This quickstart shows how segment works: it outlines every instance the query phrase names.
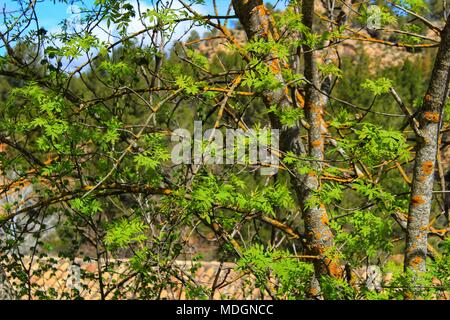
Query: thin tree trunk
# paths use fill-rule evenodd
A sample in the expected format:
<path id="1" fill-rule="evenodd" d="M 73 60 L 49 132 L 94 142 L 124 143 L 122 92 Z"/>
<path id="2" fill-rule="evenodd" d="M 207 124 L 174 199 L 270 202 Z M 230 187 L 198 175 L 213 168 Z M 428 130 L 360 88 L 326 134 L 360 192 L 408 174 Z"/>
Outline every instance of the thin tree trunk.
<path id="1" fill-rule="evenodd" d="M 303 46 L 305 64 L 304 71 L 305 78 L 310 82 L 306 85 L 305 106 L 305 111 L 306 119 L 309 125 L 308 138 L 308 143 L 309 157 L 319 160 L 311 163 L 314 171 L 307 175 L 304 182 L 307 192 L 302 192 L 303 198 L 301 202 L 304 207 L 319 189 L 319 177 L 316 175 L 322 171 L 322 160 L 324 160 L 324 132 L 326 132 L 323 116 L 326 103 L 327 97 L 316 89 L 321 87 L 319 80 L 319 74 L 316 62 L 316 54 L 315 50 L 307 45 Z M 320 264 L 316 264 L 316 275 L 320 276 L 326 274 L 337 276 L 342 272 L 335 261 L 329 257 L 329 251 L 333 246 L 333 235 L 328 225 L 328 217 L 324 204 L 309 206 L 303 210 L 306 230 L 309 244 L 312 254 L 323 256 L 327 254 Z M 314 0 L 307 0 L 302 3 L 303 24 L 312 32 L 314 24 Z"/>
<path id="2" fill-rule="evenodd" d="M 343 272 L 335 260 L 330 258 L 328 254 L 333 245 L 333 235 L 328 225 L 328 219 L 326 210 L 323 204 L 310 206 L 306 205 L 319 189 L 319 179 L 316 173 L 312 172 L 306 175 L 300 175 L 295 168 L 290 168 L 296 175 L 291 180 L 302 208 L 307 238 L 307 249 L 312 254 L 322 256 L 324 259 L 318 259 L 314 262 L 317 280 L 324 275 L 340 276 Z M 271 122 L 273 127 L 281 129 L 280 140 L 280 146 L 283 151 L 290 151 L 298 155 L 307 155 L 319 160 L 324 159 L 324 143 L 323 128 L 324 122 L 322 117 L 325 99 L 313 86 L 308 86 L 306 94 L 305 111 L 309 127 L 309 147 L 307 152 L 299 136 L 300 130 L 298 126 L 291 128 L 283 128 L 278 119 L 271 113 Z M 268 40 L 278 40 L 278 34 L 269 11 L 265 7 L 262 0 L 251 0 L 245 1 L 233 0 L 234 10 L 247 34 L 249 40 L 256 38 Z M 276 90 L 267 90 L 262 93 L 263 100 L 267 107 L 274 105 L 281 109 L 293 107 L 288 88 L 283 88 Z M 317 87 L 320 87 L 314 52 L 308 49 L 305 58 L 305 77 Z M 266 63 L 280 82 L 284 83 L 283 77 L 281 73 L 281 66 L 286 66 L 285 62 L 278 59 L 275 51 L 266 57 Z M 307 16 L 306 21 L 311 29 L 314 5 L 314 1 L 306 1 L 303 7 L 303 14 Z M 313 171 L 320 172 L 322 166 L 320 161 L 312 161 Z M 319 295 L 319 288 L 317 284 L 313 290 L 312 295 Z"/>
<path id="3" fill-rule="evenodd" d="M 450 66 L 450 16 L 445 26 L 441 33 L 441 43 L 436 58 L 431 78 L 427 92 L 423 100 L 423 104 L 418 115 L 420 135 L 417 137 L 416 156 L 412 183 L 412 187 L 407 227 L 406 246 L 404 268 L 411 270 L 415 273 L 426 271 L 427 241 L 428 227 L 432 202 L 432 194 L 439 133 L 443 110 L 447 99 L 448 93 Z"/>

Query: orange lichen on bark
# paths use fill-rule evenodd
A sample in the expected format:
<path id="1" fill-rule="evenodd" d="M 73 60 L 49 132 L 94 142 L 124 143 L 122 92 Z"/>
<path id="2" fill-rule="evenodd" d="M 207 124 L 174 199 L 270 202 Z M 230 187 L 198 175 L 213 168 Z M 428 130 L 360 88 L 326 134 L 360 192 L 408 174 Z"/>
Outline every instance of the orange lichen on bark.
<path id="1" fill-rule="evenodd" d="M 422 166 L 422 171 L 425 173 L 423 174 L 429 175 L 433 173 L 433 170 L 434 166 L 432 161 L 427 161 L 425 162 L 424 162 Z"/>
<path id="2" fill-rule="evenodd" d="M 313 147 L 318 147 L 322 145 L 322 141 L 320 140 L 314 140 L 316 141 L 312 141 L 311 144 Z"/>
<path id="3" fill-rule="evenodd" d="M 310 290 L 310 295 L 314 297 L 319 295 L 319 292 L 317 288 L 313 287 L 311 287 Z"/>
<path id="4" fill-rule="evenodd" d="M 280 67 L 277 59 L 275 59 L 275 61 L 274 59 L 270 65 L 270 68 L 273 73 L 276 74 L 280 73 L 281 69 Z"/>
<path id="5" fill-rule="evenodd" d="M 325 258 L 324 260 L 327 266 L 329 274 L 336 278 L 340 278 L 343 274 L 343 270 L 334 260 L 329 258 Z"/>
<path id="6" fill-rule="evenodd" d="M 344 183 L 349 183 L 355 180 L 352 176 L 352 178 L 342 178 L 325 174 L 326 175 L 321 176 L 320 180 L 329 180 L 336 181 Z"/>
<path id="7" fill-rule="evenodd" d="M 264 5 L 265 4 L 262 4 L 255 7 L 254 10 L 256 10 L 259 17 L 260 22 L 263 32 L 262 30 L 262 34 L 265 38 L 266 37 L 270 34 L 270 28 L 268 16 L 268 12 Z"/>
<path id="8" fill-rule="evenodd" d="M 311 102 L 310 108 L 310 112 L 313 113 L 318 113 L 322 112 L 322 107 L 319 105 L 312 103 Z"/>
<path id="9" fill-rule="evenodd" d="M 303 109 L 305 102 L 303 97 L 297 90 L 296 93 L 297 102 L 299 102 L 300 107 L 302 107 Z"/>
<path id="10" fill-rule="evenodd" d="M 424 116 L 426 120 L 436 123 L 440 122 L 439 121 L 439 117 L 440 119 L 439 113 L 435 112 L 426 111 L 425 113 L 424 111 Z"/>
<path id="11" fill-rule="evenodd" d="M 450 228 L 444 229 L 437 229 L 431 226 L 430 225 L 428 229 L 429 229 L 431 233 L 432 231 L 432 233 L 444 236 L 446 233 L 450 231 Z"/>
<path id="12" fill-rule="evenodd" d="M 328 217 L 326 213 L 325 213 L 321 216 L 321 220 L 323 224 L 328 224 L 329 220 L 328 221 Z"/>
<path id="13" fill-rule="evenodd" d="M 417 195 L 418 196 L 413 196 L 412 199 L 412 204 L 415 206 L 421 205 L 425 203 L 426 202 L 421 196 Z"/>
<path id="14" fill-rule="evenodd" d="M 417 256 L 418 257 L 413 258 L 410 263 L 410 265 L 414 267 L 415 266 L 416 266 L 422 262 L 423 261 L 422 258 Z"/>
<path id="15" fill-rule="evenodd" d="M 420 175 L 418 178 L 418 179 L 420 182 L 424 182 L 427 178 L 429 176 L 425 175 Z"/>
<path id="16" fill-rule="evenodd" d="M 320 127 L 323 123 L 324 122 L 322 116 L 319 114 L 318 114 L 316 119 L 315 122 L 316 127 Z"/>

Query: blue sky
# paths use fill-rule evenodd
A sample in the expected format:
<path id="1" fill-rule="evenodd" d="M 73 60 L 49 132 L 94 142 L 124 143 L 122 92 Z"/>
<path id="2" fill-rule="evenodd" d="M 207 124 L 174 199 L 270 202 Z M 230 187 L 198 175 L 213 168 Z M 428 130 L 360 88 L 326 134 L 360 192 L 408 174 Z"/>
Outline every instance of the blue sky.
<path id="1" fill-rule="evenodd" d="M 72 4 L 78 7 L 84 7 L 89 8 L 93 6 L 95 0 L 73 1 L 69 0 L 65 3 L 58 0 L 37 0 L 36 10 L 39 20 L 40 27 L 44 27 L 48 31 L 53 34 L 58 33 L 60 27 L 59 24 L 65 19 L 69 18 L 71 15 L 70 9 Z M 189 34 L 185 32 L 194 29 L 201 34 L 207 30 L 205 27 L 199 26 L 193 28 L 189 22 L 183 22 L 177 26 L 174 32 L 174 36 L 167 45 L 166 48 L 170 48 L 175 41 L 185 38 Z M 100 28 L 95 28 L 92 32 L 102 41 L 110 43 L 115 39 L 110 37 L 118 34 L 112 30 L 106 27 L 106 23 L 102 23 Z M 205 5 L 198 5 L 194 8 L 202 14 L 214 14 L 212 0 L 205 0 Z M 18 7 L 17 2 L 10 0 L 0 0 L 0 9 L 6 8 L 6 12 L 16 10 Z M 144 29 L 144 27 L 138 18 L 134 18 L 128 28 L 129 33 L 134 32 Z M 226 14 L 229 4 L 231 0 L 216 0 L 219 12 L 222 15 Z M 140 0 L 141 10 L 145 10 L 152 7 L 152 0 Z M 66 66 L 70 69 L 76 64 L 84 62 L 86 57 L 84 56 Z M 181 8 L 181 4 L 175 0 L 175 8 Z M 5 50 L 3 46 L 0 46 L 0 54 L 4 54 Z M 284 0 L 281 0 L 277 7 L 284 6 Z M 136 5 L 136 0 L 126 0 L 132 4 Z M 265 2 L 275 3 L 278 1 L 267 0 Z M 0 26 L 1 31 L 5 26 Z"/>
<path id="2" fill-rule="evenodd" d="M 57 0 L 37 0 L 39 1 L 36 6 L 36 9 L 41 25 L 47 29 L 52 29 L 56 28 L 59 22 L 69 16 L 68 12 L 68 7 L 72 2 L 80 7 L 84 6 L 80 3 L 84 3 L 86 7 L 91 7 L 95 0 L 73 1 L 66 1 L 69 3 L 62 3 Z M 0 8 L 6 7 L 7 11 L 17 9 L 17 2 L 10 0 L 0 0 Z M 216 0 L 220 13 L 225 14 L 231 0 Z M 200 7 L 207 13 L 213 14 L 214 12 L 212 4 L 212 0 L 205 0 L 205 5 Z M 151 0 L 141 0 L 141 2 L 151 6 Z M 266 0 L 265 2 L 275 3 L 277 1 Z M 284 1 L 280 1 L 278 6 L 284 5 Z"/>

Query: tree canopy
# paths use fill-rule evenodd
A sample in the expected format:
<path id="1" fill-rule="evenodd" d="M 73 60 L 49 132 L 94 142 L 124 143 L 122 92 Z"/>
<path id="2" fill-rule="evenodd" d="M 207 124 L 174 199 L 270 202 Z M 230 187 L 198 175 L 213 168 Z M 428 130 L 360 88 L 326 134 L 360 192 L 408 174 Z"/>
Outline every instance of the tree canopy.
<path id="1" fill-rule="evenodd" d="M 135 0 L 55 1 L 71 9 L 52 30 L 42 24 L 42 10 L 54 4 L 49 0 L 16 0 L 7 3 L 0 32 L 0 205 L 0 298 L 60 298 L 56 292 L 43 290 L 32 279 L 53 268 L 51 260 L 55 257 L 94 259 L 98 269 L 89 276 L 99 283 L 101 299 L 125 297 L 130 289 L 138 299 L 159 299 L 164 288 L 182 285 L 189 299 L 210 299 L 223 283 L 232 282 L 220 268 L 212 286 L 201 285 L 193 275 L 205 260 L 235 263 L 234 270 L 260 291 L 263 299 L 449 299 L 450 279 L 449 201 L 448 94 L 450 67 L 450 18 L 446 1 L 405 0 L 355 1 L 290 0 L 285 2 L 174 0 Z M 121 258 L 129 261 L 127 274 L 111 284 L 101 275 L 111 271 Z M 180 270 L 176 260 L 191 261 L 191 270 Z M 30 259 L 41 265 L 41 269 L 31 269 Z M 81 297 L 77 288 L 67 298 Z M 122 286 L 132 280 L 133 288 Z"/>

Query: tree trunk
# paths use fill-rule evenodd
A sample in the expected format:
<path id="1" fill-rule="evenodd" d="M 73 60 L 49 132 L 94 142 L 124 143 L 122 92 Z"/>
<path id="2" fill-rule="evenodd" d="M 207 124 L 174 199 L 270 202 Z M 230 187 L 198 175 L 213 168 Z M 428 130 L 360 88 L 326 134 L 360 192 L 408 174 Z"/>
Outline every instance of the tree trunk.
<path id="1" fill-rule="evenodd" d="M 309 151 L 309 157 L 319 160 L 310 162 L 315 171 L 307 175 L 304 182 L 307 192 L 303 192 L 303 198 L 301 202 L 304 206 L 320 188 L 318 173 L 322 172 L 322 160 L 324 160 L 324 132 L 326 132 L 323 116 L 326 103 L 327 97 L 321 93 L 316 89 L 321 87 L 319 80 L 319 74 L 316 62 L 316 54 L 315 50 L 304 44 L 304 73 L 305 77 L 309 82 L 306 87 L 305 104 L 305 111 L 306 119 L 309 125 L 308 137 Z M 309 206 L 303 210 L 305 223 L 306 232 L 310 248 L 313 254 L 317 255 L 324 256 L 322 263 L 316 264 L 316 275 L 320 276 L 326 274 L 337 276 L 341 274 L 342 270 L 336 263 L 335 259 L 331 259 L 328 252 L 333 246 L 333 235 L 328 225 L 328 217 L 324 204 Z M 314 0 L 309 0 L 302 3 L 303 24 L 312 32 L 314 24 Z"/>
<path id="2" fill-rule="evenodd" d="M 319 176 L 313 172 L 306 175 L 300 175 L 294 167 L 290 170 L 295 173 L 295 177 L 291 177 L 291 181 L 297 194 L 303 213 L 307 238 L 307 248 L 309 253 L 323 257 L 314 261 L 317 280 L 324 275 L 340 276 L 343 272 L 335 260 L 330 258 L 328 254 L 333 245 L 333 235 L 328 225 L 327 213 L 323 204 L 310 206 L 305 205 L 319 189 Z M 291 151 L 298 155 L 306 155 L 322 161 L 324 157 L 324 141 L 323 130 L 324 122 L 322 117 L 325 98 L 312 86 L 308 86 L 306 93 L 305 111 L 309 128 L 308 134 L 309 140 L 309 147 L 307 151 L 299 137 L 300 127 L 286 128 L 281 127 L 279 120 L 271 113 L 271 122 L 273 127 L 280 129 L 280 146 L 282 151 Z M 232 0 L 234 10 L 247 35 L 249 40 L 256 38 L 268 40 L 278 40 L 278 34 L 269 11 L 265 7 L 262 0 L 250 0 L 246 1 Z M 280 109 L 293 107 L 288 88 L 285 87 L 281 89 L 263 91 L 262 96 L 267 108 L 275 104 Z M 314 52 L 306 50 L 310 53 L 305 54 L 305 77 L 315 85 L 320 88 Z M 265 61 L 280 82 L 284 83 L 281 71 L 281 66 L 288 66 L 276 56 L 276 52 L 273 52 L 266 57 Z M 308 27 L 312 30 L 314 1 L 306 1 L 303 7 L 303 13 Z M 312 161 L 313 171 L 320 172 L 322 165 L 320 161 Z M 318 285 L 311 294 L 318 295 Z"/>
<path id="3" fill-rule="evenodd" d="M 441 33 L 441 43 L 436 58 L 429 86 L 425 96 L 423 100 L 423 104 L 418 115 L 420 136 L 417 137 L 416 153 L 407 226 L 406 245 L 404 268 L 411 270 L 415 273 L 426 271 L 427 241 L 428 228 L 430 213 L 432 205 L 432 195 L 436 157 L 438 145 L 438 139 L 443 110 L 447 100 L 450 68 L 450 17 L 449 17 L 444 28 Z"/>

